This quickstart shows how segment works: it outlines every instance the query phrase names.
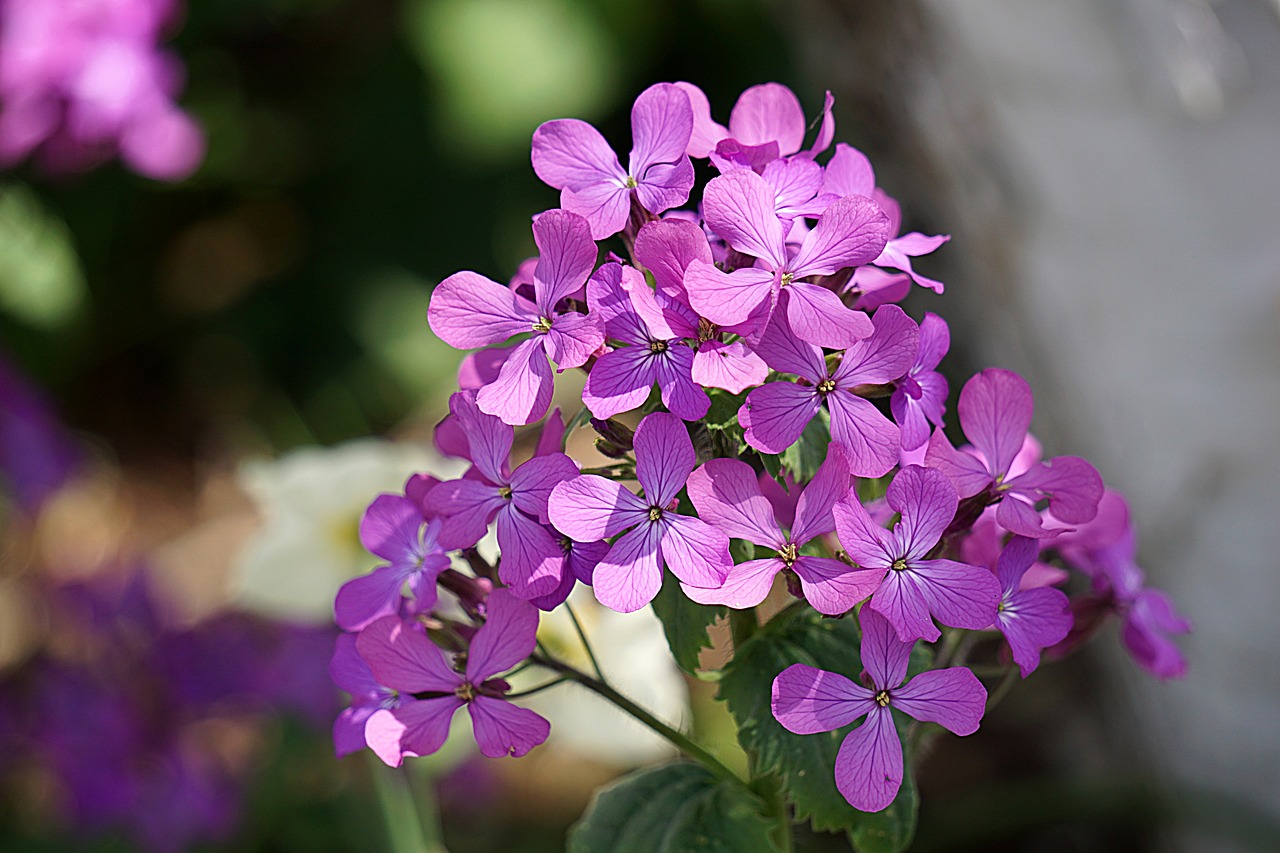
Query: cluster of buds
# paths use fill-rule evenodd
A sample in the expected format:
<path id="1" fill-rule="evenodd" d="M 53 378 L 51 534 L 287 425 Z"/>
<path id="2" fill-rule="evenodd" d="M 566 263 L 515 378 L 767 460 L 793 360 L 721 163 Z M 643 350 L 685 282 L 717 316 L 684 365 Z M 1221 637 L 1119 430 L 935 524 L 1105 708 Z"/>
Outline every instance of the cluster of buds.
<path id="1" fill-rule="evenodd" d="M 943 284 L 914 272 L 911 259 L 937 249 L 948 237 L 900 232 L 899 206 L 879 187 L 866 156 L 842 143 L 827 157 L 835 133 L 829 93 L 811 145 L 801 104 L 787 88 L 769 83 L 743 92 L 726 127 L 713 122 L 707 98 L 696 86 L 656 84 L 640 95 L 631 111 L 633 143 L 626 168 L 598 130 L 576 119 L 547 122 L 533 135 L 532 168 L 560 195 L 560 207 L 533 217 L 537 253 L 504 285 L 471 271 L 453 274 L 436 288 L 427 315 L 433 332 L 468 355 L 436 441 L 440 451 L 472 463 L 464 477 L 444 483 L 417 475 L 400 495 L 378 497 L 360 531 L 368 547 L 389 565 L 344 586 L 337 599 L 337 620 L 348 632 L 335 659 L 335 675 L 356 701 L 339 722 L 341 752 L 367 743 L 388 763 L 439 749 L 454 711 L 467 705 L 485 755 L 523 754 L 547 737 L 547 721 L 510 703 L 504 673 L 525 661 L 548 664 L 534 647 L 538 613 L 560 607 L 577 584 L 589 584 L 602 606 L 631 613 L 655 601 L 669 571 L 692 606 L 753 609 L 784 584 L 802 607 L 860 624 L 862 681 L 799 663 L 773 674 L 772 712 L 783 728 L 802 734 L 830 731 L 866 718 L 843 742 L 835 766 L 836 786 L 854 808 L 874 812 L 892 803 L 903 777 L 903 750 L 890 708 L 965 735 L 978 729 L 988 691 L 951 640 L 971 631 L 1006 672 L 1029 676 L 1045 652 L 1062 653 L 1113 612 L 1124 621 L 1123 639 L 1139 663 L 1162 678 L 1182 675 L 1184 661 L 1169 637 L 1191 628 L 1161 593 L 1144 588 L 1126 508 L 1087 461 L 1070 455 L 1044 459 L 1030 431 L 1034 402 L 1027 382 L 1008 370 L 986 369 L 963 385 L 956 412 L 966 443 L 958 447 L 942 431 L 949 386 L 937 369 L 950 346 L 948 324 L 932 313 L 915 320 L 897 304 L 916 285 L 940 293 Z M 581 412 L 566 421 L 551 406 L 557 373 L 576 369 L 586 372 Z M 591 428 L 610 464 L 587 471 L 563 451 L 571 432 Z M 543 421 L 532 457 L 513 461 L 516 428 Z M 913 648 L 935 643 L 937 665 L 907 678 Z M 496 531 L 497 562 L 481 559 L 475 546 Z M 695 197 L 697 159 L 716 173 Z"/>

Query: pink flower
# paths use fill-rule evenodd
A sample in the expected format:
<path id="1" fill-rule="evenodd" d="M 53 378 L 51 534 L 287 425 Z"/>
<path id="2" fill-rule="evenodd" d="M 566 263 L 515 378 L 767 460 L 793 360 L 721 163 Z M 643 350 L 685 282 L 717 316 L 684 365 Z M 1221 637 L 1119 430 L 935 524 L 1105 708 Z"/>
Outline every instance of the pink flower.
<path id="1" fill-rule="evenodd" d="M 709 101 L 701 89 L 691 83 L 676 82 L 688 95 L 693 113 L 693 129 L 687 151 L 690 157 L 710 159 L 722 173 L 737 168 L 751 168 L 760 173 L 769 163 L 800 152 L 807 125 L 799 100 L 789 88 L 777 83 L 769 83 L 753 86 L 744 91 L 732 109 L 728 129 L 712 120 Z M 825 96 L 822 123 L 812 146 L 799 157 L 810 159 L 828 148 L 834 136 L 833 98 L 829 90 Z"/>

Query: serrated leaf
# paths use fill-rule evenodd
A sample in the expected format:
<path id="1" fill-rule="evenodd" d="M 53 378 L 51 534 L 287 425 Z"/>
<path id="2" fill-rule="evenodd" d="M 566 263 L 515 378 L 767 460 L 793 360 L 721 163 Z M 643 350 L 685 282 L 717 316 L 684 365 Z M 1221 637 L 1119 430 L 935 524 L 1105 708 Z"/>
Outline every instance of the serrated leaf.
<path id="1" fill-rule="evenodd" d="M 700 651 L 712 645 L 706 629 L 727 613 L 725 606 L 713 606 L 698 604 L 685 596 L 674 576 L 668 571 L 664 576 L 663 585 L 652 603 L 653 610 L 661 622 L 668 644 L 677 663 L 684 672 L 695 674 L 698 668 Z"/>
<path id="2" fill-rule="evenodd" d="M 826 459 L 831 438 L 825 409 L 819 411 L 819 415 L 810 420 L 799 439 L 779 456 L 782 467 L 789 471 L 797 482 L 806 482 L 812 479 L 821 465 Z"/>
<path id="3" fill-rule="evenodd" d="M 769 834 L 771 826 L 764 816 L 764 806 L 758 797 L 739 784 L 720 780 L 700 765 L 683 762 L 633 772 L 598 791 L 581 819 L 569 830 L 567 849 L 571 853 L 727 853 L 777 853 Z"/>

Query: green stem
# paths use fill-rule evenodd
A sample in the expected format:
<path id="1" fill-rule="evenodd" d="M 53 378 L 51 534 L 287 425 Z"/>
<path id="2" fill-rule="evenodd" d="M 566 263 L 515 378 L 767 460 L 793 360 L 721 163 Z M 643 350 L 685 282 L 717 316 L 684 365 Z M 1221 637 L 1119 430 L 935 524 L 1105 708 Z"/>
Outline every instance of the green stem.
<path id="1" fill-rule="evenodd" d="M 599 679 L 604 680 L 604 675 L 602 669 L 594 652 L 589 642 L 579 619 L 574 611 L 566 600 L 564 606 L 589 659 L 595 674 Z"/>
<path id="2" fill-rule="evenodd" d="M 722 779 L 742 784 L 743 780 L 707 750 L 679 731 L 664 723 L 642 707 L 620 693 L 605 681 L 593 677 L 569 665 L 550 657 L 534 655 L 532 659 L 537 663 L 563 675 L 609 701 L 670 742 L 687 755 L 703 764 L 711 772 Z"/>
<path id="3" fill-rule="evenodd" d="M 435 820 L 425 821 L 417 806 L 405 768 L 389 768 L 375 758 L 371 761 L 374 781 L 384 825 L 388 837 L 389 849 L 393 853 L 447 853 Z"/>
<path id="4" fill-rule="evenodd" d="M 984 714 L 989 714 L 1007 695 L 1018 678 L 1019 670 L 1016 666 L 1010 666 L 1004 674 L 1002 679 L 995 689 L 989 694 Z"/>
<path id="5" fill-rule="evenodd" d="M 734 646 L 735 654 L 739 651 L 744 643 L 755 633 L 759 626 L 757 614 L 755 608 L 751 607 L 743 610 L 729 609 L 730 625 Z"/>
<path id="6" fill-rule="evenodd" d="M 767 816 L 771 818 L 774 824 L 772 835 L 781 853 L 793 853 L 792 825 L 788 811 L 786 799 L 776 778 L 772 776 L 766 776 L 753 781 L 752 787 L 765 803 Z"/>
<path id="7" fill-rule="evenodd" d="M 569 680 L 567 676 L 561 676 L 541 685 L 519 692 L 503 694 L 503 698 L 508 700 L 517 698 L 521 698 L 534 695 Z"/>

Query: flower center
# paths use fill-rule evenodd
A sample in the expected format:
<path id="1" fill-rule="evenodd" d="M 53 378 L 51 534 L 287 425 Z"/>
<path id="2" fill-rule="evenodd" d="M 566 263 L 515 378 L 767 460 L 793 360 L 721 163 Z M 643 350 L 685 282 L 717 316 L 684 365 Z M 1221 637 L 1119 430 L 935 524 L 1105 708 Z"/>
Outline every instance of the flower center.
<path id="1" fill-rule="evenodd" d="M 559 541 L 559 545 L 563 553 L 569 554 L 572 549 L 573 541 L 570 537 L 564 536 Z"/>
<path id="2" fill-rule="evenodd" d="M 700 343 L 713 339 L 718 332 L 717 327 L 710 321 L 705 318 L 700 317 L 698 325 L 698 339 Z"/>
<path id="3" fill-rule="evenodd" d="M 895 571 L 900 572 L 906 570 L 907 566 L 906 559 L 900 558 L 893 561 L 890 568 Z"/>
<path id="4" fill-rule="evenodd" d="M 541 317 L 532 326 L 532 330 L 536 333 L 544 333 L 549 332 L 552 327 L 552 319 L 545 317 Z"/>
<path id="5" fill-rule="evenodd" d="M 777 552 L 780 558 L 789 569 L 794 564 L 798 558 L 798 549 L 795 543 L 788 543 L 785 548 Z"/>
<path id="6" fill-rule="evenodd" d="M 651 353 L 658 354 L 666 352 L 669 346 L 666 341 L 654 340 L 649 343 L 649 349 Z"/>
<path id="7" fill-rule="evenodd" d="M 464 682 L 455 689 L 455 695 L 465 702 L 471 702 L 475 697 L 475 690 L 473 686 L 470 682 Z"/>
<path id="8" fill-rule="evenodd" d="M 888 707 L 890 703 L 890 695 L 888 690 L 881 690 L 874 697 L 875 702 L 881 707 Z"/>
<path id="9" fill-rule="evenodd" d="M 512 497 L 513 491 L 510 486 L 501 486 L 498 491 L 500 497 L 509 501 Z"/>
<path id="10" fill-rule="evenodd" d="M 634 177 L 628 174 L 625 181 L 625 187 L 629 189 L 633 189 L 638 187 L 638 183 Z"/>
<path id="11" fill-rule="evenodd" d="M 659 507 L 650 507 L 648 514 L 649 519 L 652 523 L 661 520 L 664 511 Z"/>
<path id="12" fill-rule="evenodd" d="M 793 273 L 786 272 L 781 275 L 780 287 L 785 287 L 790 285 L 793 281 L 795 277 Z"/>
<path id="13" fill-rule="evenodd" d="M 817 385 L 818 392 L 825 395 L 830 393 L 835 390 L 836 386 L 835 380 L 831 378 L 827 378 Z"/>

